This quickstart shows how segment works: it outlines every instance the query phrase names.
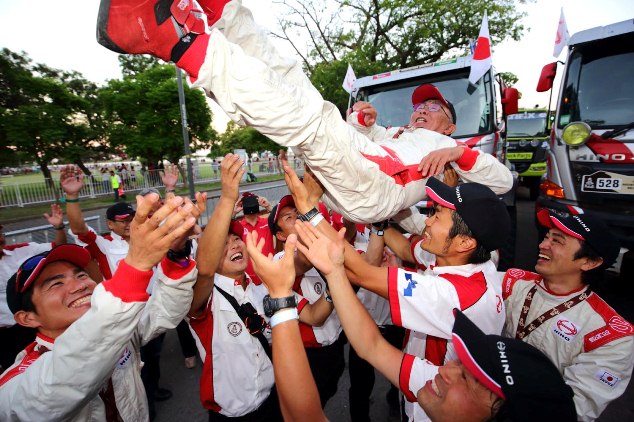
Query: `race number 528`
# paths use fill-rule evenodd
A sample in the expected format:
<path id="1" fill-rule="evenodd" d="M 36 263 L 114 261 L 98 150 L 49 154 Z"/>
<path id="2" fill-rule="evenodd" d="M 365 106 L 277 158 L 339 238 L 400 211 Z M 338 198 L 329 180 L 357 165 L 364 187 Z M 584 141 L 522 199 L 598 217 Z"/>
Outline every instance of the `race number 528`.
<path id="1" fill-rule="evenodd" d="M 620 179 L 612 178 L 598 178 L 596 183 L 596 188 L 599 189 L 616 189 L 618 190 L 621 186 L 621 181 Z"/>

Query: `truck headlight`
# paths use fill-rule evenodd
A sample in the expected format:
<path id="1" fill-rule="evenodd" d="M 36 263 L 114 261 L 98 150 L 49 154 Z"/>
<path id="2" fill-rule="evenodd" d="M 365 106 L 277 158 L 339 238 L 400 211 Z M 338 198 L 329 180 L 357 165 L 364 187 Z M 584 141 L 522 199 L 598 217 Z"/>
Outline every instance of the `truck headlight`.
<path id="1" fill-rule="evenodd" d="M 574 146 L 580 146 L 584 144 L 588 139 L 591 133 L 591 128 L 587 123 L 583 122 L 573 122 L 564 127 L 562 134 L 562 139 L 567 145 Z"/>

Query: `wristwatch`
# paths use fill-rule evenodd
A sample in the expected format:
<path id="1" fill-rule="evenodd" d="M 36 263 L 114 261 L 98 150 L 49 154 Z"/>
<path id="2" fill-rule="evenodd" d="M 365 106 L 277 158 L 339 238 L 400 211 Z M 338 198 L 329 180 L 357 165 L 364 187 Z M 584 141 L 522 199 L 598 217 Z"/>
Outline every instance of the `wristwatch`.
<path id="1" fill-rule="evenodd" d="M 263 299 L 263 304 L 264 312 L 267 317 L 272 317 L 274 313 L 282 309 L 288 308 L 292 308 L 297 306 L 296 299 L 294 295 L 286 297 L 280 298 L 272 298 L 267 294 Z"/>
<path id="2" fill-rule="evenodd" d="M 298 218 L 303 221 L 307 222 L 309 221 L 317 215 L 319 214 L 319 210 L 317 208 L 313 208 L 306 213 L 307 214 L 302 214 L 298 215 Z"/>

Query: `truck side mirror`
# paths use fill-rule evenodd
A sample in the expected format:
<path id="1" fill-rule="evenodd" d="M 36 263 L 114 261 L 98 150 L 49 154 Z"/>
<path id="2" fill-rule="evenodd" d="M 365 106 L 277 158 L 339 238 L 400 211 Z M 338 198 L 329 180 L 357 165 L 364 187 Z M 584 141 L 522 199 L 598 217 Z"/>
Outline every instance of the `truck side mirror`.
<path id="1" fill-rule="evenodd" d="M 536 91 L 539 92 L 546 92 L 552 88 L 557 69 L 557 62 L 553 62 L 544 66 L 541 73 L 537 86 Z"/>
<path id="2" fill-rule="evenodd" d="M 518 96 L 519 98 L 518 89 L 508 87 L 503 89 L 502 100 L 502 104 L 505 115 L 509 115 L 518 113 Z"/>

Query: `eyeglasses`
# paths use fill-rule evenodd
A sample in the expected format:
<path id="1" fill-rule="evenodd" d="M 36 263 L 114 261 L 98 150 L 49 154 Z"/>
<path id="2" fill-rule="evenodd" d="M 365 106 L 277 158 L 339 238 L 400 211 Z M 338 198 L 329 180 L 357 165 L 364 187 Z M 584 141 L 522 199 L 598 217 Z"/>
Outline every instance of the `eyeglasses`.
<path id="1" fill-rule="evenodd" d="M 16 291 L 23 294 L 33 281 L 34 278 L 33 275 L 38 272 L 36 271 L 37 267 L 45 261 L 46 255 L 36 255 L 26 260 L 19 268 L 16 275 Z M 28 271 L 30 272 L 29 276 L 20 290 L 20 287 L 19 289 L 21 276 L 23 271 Z"/>
<path id="2" fill-rule="evenodd" d="M 449 120 L 452 121 L 451 117 L 450 117 L 442 106 L 441 104 L 433 102 L 426 102 L 424 103 L 420 103 L 413 105 L 414 111 L 419 111 L 425 109 L 426 109 L 431 112 L 435 112 L 442 111 Z"/>
<path id="3" fill-rule="evenodd" d="M 115 223 L 130 224 L 133 220 L 133 218 L 125 218 L 127 219 L 123 219 L 119 220 L 119 219 L 114 220 Z"/>

